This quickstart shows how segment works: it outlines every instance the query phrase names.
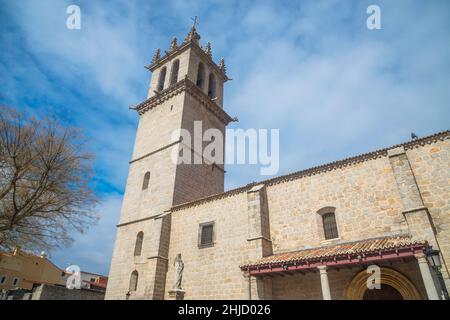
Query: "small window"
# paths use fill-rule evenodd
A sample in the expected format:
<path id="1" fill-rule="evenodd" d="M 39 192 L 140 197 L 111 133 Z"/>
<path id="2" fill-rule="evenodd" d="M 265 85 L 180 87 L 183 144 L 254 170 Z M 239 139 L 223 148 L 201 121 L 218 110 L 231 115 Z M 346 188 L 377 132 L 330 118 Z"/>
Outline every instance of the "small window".
<path id="1" fill-rule="evenodd" d="M 129 290 L 131 292 L 133 292 L 137 290 L 138 278 L 138 273 L 136 270 L 132 272 L 130 277 Z"/>
<path id="2" fill-rule="evenodd" d="M 199 237 L 199 248 L 213 246 L 214 244 L 214 222 L 210 222 L 206 223 L 200 224 Z"/>
<path id="3" fill-rule="evenodd" d="M 166 75 L 167 68 L 165 67 L 163 67 L 160 72 L 158 82 L 157 91 L 162 91 L 164 88 L 165 79 Z"/>
<path id="4" fill-rule="evenodd" d="M 203 63 L 200 63 L 198 67 L 197 75 L 197 79 L 196 84 L 199 88 L 203 89 L 205 73 L 204 67 Z"/>
<path id="5" fill-rule="evenodd" d="M 19 281 L 19 278 L 15 277 L 13 280 L 13 281 L 12 285 L 15 286 L 17 286 Z"/>
<path id="6" fill-rule="evenodd" d="M 211 99 L 215 98 L 216 90 L 216 81 L 215 77 L 213 73 L 210 73 L 209 77 L 208 90 L 208 95 Z"/>
<path id="7" fill-rule="evenodd" d="M 134 256 L 139 256 L 141 255 L 143 240 L 144 234 L 141 230 L 137 235 L 136 240 L 134 254 Z"/>
<path id="8" fill-rule="evenodd" d="M 4 284 L 6 282 L 7 278 L 7 276 L 6 275 L 2 275 L 2 277 L 0 279 L 0 284 Z"/>
<path id="9" fill-rule="evenodd" d="M 146 172 L 144 176 L 142 188 L 142 190 L 146 190 L 148 188 L 150 177 L 150 172 Z"/>
<path id="10" fill-rule="evenodd" d="M 329 212 L 322 215 L 322 219 L 324 232 L 325 238 L 326 240 L 338 238 L 338 233 L 336 221 L 334 212 Z"/>
<path id="11" fill-rule="evenodd" d="M 178 59 L 173 62 L 171 72 L 170 85 L 177 83 L 178 79 L 179 67 L 179 63 L 180 63 Z"/>

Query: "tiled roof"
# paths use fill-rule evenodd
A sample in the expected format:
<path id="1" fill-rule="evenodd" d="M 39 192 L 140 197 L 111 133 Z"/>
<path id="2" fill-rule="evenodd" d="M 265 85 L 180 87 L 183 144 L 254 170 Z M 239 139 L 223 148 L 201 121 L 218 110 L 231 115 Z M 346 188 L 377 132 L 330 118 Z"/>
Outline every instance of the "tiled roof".
<path id="1" fill-rule="evenodd" d="M 312 262 L 320 260 L 332 260 L 341 257 L 364 255 L 383 252 L 390 250 L 402 249 L 420 246 L 426 246 L 428 242 L 424 241 L 413 240 L 409 237 L 405 236 L 399 236 L 395 237 L 389 237 L 369 239 L 365 240 L 338 244 L 337 245 L 320 247 L 291 252 L 283 253 L 265 257 L 258 260 L 252 263 L 246 264 L 241 266 L 241 269 L 245 269 L 255 267 L 281 265 L 296 262 L 300 263 L 307 262 Z"/>

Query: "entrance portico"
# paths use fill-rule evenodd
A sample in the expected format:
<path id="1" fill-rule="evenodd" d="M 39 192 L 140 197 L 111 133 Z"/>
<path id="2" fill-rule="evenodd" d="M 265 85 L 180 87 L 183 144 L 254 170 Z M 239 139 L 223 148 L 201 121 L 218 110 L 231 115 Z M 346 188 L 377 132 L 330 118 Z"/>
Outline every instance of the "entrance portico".
<path id="1" fill-rule="evenodd" d="M 273 292 L 272 299 L 383 299 L 438 299 L 437 291 L 428 265 L 424 263 L 424 253 L 428 247 L 427 241 L 417 241 L 407 237 L 387 237 L 359 241 L 303 250 L 264 257 L 252 263 L 241 266 L 241 270 L 248 276 L 261 280 L 269 278 L 272 284 Z M 373 274 L 367 272 L 366 268 L 371 265 L 377 265 L 380 271 L 379 280 L 381 285 L 379 289 L 370 290 L 367 286 L 367 279 Z M 302 288 L 309 292 L 301 292 Z"/>

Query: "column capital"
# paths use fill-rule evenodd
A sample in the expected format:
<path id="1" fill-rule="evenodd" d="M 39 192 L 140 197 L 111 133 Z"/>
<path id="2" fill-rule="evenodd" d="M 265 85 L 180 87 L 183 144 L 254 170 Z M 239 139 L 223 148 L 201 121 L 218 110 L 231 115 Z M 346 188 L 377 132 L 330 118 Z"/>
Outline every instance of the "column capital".
<path id="1" fill-rule="evenodd" d="M 426 256 L 425 254 L 421 252 L 422 253 L 418 253 L 414 255 L 415 257 L 419 262 L 419 263 L 422 262 L 427 262 Z"/>
<path id="2" fill-rule="evenodd" d="M 424 284 L 427 294 L 429 300 L 439 300 L 439 297 L 438 292 L 433 279 L 428 262 L 424 253 L 419 253 L 414 255 L 418 261 L 418 264 L 420 271 Z"/>
<path id="3" fill-rule="evenodd" d="M 321 265 L 317 267 L 319 269 L 321 285 L 322 290 L 322 294 L 323 300 L 331 300 L 331 295 L 330 290 L 328 277 L 327 272 L 327 266 L 325 265 Z"/>
<path id="4" fill-rule="evenodd" d="M 327 272 L 327 266 L 325 265 L 321 265 L 316 268 L 318 268 L 320 272 Z"/>

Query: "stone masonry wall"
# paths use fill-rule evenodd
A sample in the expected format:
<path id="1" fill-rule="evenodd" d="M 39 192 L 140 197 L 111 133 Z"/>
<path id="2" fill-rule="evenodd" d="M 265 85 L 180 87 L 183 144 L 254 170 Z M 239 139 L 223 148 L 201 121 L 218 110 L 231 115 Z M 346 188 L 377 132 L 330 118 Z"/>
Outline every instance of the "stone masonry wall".
<path id="1" fill-rule="evenodd" d="M 130 299 L 161 299 L 164 295 L 166 279 L 168 247 L 170 240 L 170 217 L 159 217 L 167 210 L 176 204 L 223 192 L 224 182 L 223 164 L 176 165 L 173 156 L 180 147 L 182 143 L 174 143 L 174 132 L 180 128 L 187 129 L 194 138 L 193 124 L 197 119 L 202 121 L 203 131 L 213 127 L 223 133 L 226 126 L 187 92 L 176 92 L 167 100 L 158 102 L 158 104 L 141 115 L 137 132 L 133 154 L 130 165 L 111 266 L 109 284 L 106 295 L 106 299 L 124 299 L 129 289 L 130 277 L 133 270 L 139 273 L 137 290 L 130 293 Z M 196 78 L 191 73 L 192 59 L 199 59 L 189 48 L 174 59 L 180 59 L 179 81 L 188 76 L 195 84 Z M 133 257 L 137 233 L 145 232 L 141 257 Z M 153 98 L 162 66 L 153 72 L 148 96 Z M 173 60 L 164 64 L 167 69 L 164 88 L 168 88 Z M 144 174 L 150 171 L 150 181 L 147 189 L 142 189 Z M 214 100 L 221 105 L 223 85 L 217 77 L 217 89 L 221 99 Z M 205 80 L 211 71 L 206 63 Z M 207 80 L 203 91 L 207 90 Z"/>
<path id="2" fill-rule="evenodd" d="M 31 300 L 103 300 L 106 294 L 103 292 L 87 289 L 82 289 L 78 290 L 74 289 L 72 290 L 65 287 L 56 286 L 43 284 L 35 289 L 32 295 Z"/>
<path id="3" fill-rule="evenodd" d="M 429 213 L 435 229 L 436 237 L 443 257 L 444 263 L 443 274 L 446 279 L 447 285 L 450 289 L 449 275 L 450 261 L 450 140 L 439 141 L 433 144 L 429 144 L 406 151 L 418 185 L 423 202 Z"/>
<path id="4" fill-rule="evenodd" d="M 175 205 L 197 199 L 214 194 L 222 193 L 224 190 L 224 181 L 223 156 L 220 162 L 216 166 L 212 163 L 214 159 L 203 159 L 201 152 L 211 142 L 203 141 L 203 135 L 205 131 L 212 128 L 217 130 L 225 137 L 225 125 L 202 106 L 191 96 L 188 93 L 186 96 L 181 127 L 189 132 L 191 137 L 191 141 L 183 141 L 178 147 L 184 148 L 184 152 L 190 151 L 191 155 L 191 164 L 181 164 L 177 166 L 176 173 L 176 178 L 173 203 Z M 200 154 L 195 152 L 194 139 L 199 139 L 202 147 Z M 201 132 L 199 129 L 200 138 L 194 129 L 194 121 L 201 121 Z M 194 164 L 195 156 L 202 163 Z"/>
<path id="5" fill-rule="evenodd" d="M 390 164 L 387 157 L 382 157 L 376 159 L 321 173 L 287 182 L 276 184 L 267 188 L 271 229 L 274 253 L 296 250 L 342 242 L 353 241 L 408 232 L 407 226 L 402 214 L 400 198 Z M 334 207 L 339 235 L 338 239 L 330 241 L 324 240 L 320 215 L 316 212 L 325 207 Z"/>
<path id="6" fill-rule="evenodd" d="M 240 262 L 246 260 L 254 249 L 247 239 L 247 198 L 246 193 L 242 193 L 228 197 L 200 205 L 172 212 L 172 223 L 166 291 L 166 300 L 168 296 L 167 292 L 172 289 L 174 285 L 175 274 L 173 263 L 177 254 L 181 253 L 185 265 L 183 275 L 182 288 L 186 291 L 185 299 L 246 299 L 248 292 L 248 282 L 239 269 Z M 198 248 L 199 227 L 201 223 L 214 221 L 214 247 Z"/>
<path id="7" fill-rule="evenodd" d="M 109 283 L 106 295 L 106 299 L 124 299 L 129 287 L 131 273 L 135 270 L 139 272 L 138 290 L 132 294 L 137 298 L 153 298 L 154 293 L 155 273 L 161 269 L 159 260 L 161 234 L 163 225 L 160 220 L 154 218 L 172 206 L 175 181 L 176 164 L 171 161 L 172 147 L 160 150 L 172 142 L 171 136 L 174 129 L 181 126 L 183 98 L 184 93 L 174 97 L 172 101 L 167 101 L 142 115 L 139 124 L 132 160 L 137 160 L 130 163 L 127 181 L 116 238 L 109 276 Z M 137 235 L 140 231 L 145 232 L 141 257 L 134 257 L 134 249 Z M 150 174 L 150 181 L 147 189 L 142 189 L 144 175 L 148 170 Z"/>
<path id="8" fill-rule="evenodd" d="M 389 157 L 382 156 L 334 169 L 325 172 L 293 179 L 285 182 L 276 182 L 266 184 L 271 243 L 274 254 L 314 247 L 377 237 L 409 234 L 410 230 L 403 214 L 403 203 Z M 182 206 L 172 212 L 172 223 L 166 292 L 172 288 L 174 276 L 173 259 L 180 252 L 185 263 L 185 270 L 183 276 L 183 287 L 186 299 L 240 299 L 248 297 L 248 280 L 242 274 L 238 266 L 254 259 L 255 249 L 260 255 L 261 247 L 248 240 L 248 201 L 245 189 L 233 195 L 227 195 L 192 205 Z M 450 214 L 448 207 L 450 198 L 448 172 L 448 160 L 449 148 L 448 139 L 406 150 L 407 154 L 426 207 L 430 210 L 444 257 L 449 257 L 448 240 L 449 232 L 445 232 Z M 339 233 L 339 239 L 324 241 L 322 226 L 317 211 L 325 207 L 334 207 Z M 199 223 L 215 221 L 216 243 L 213 247 L 202 249 L 197 247 Z M 398 266 L 398 270 L 405 273 L 416 285 L 423 295 L 423 283 L 418 273 L 410 272 L 406 266 Z M 285 280 L 277 280 L 272 283 L 274 298 L 288 298 L 288 293 L 281 292 L 279 283 Z M 320 292 L 320 282 L 317 274 L 316 287 L 306 289 Z M 341 293 L 333 292 L 333 284 L 331 284 L 332 296 L 343 297 Z M 350 280 L 350 275 L 341 279 L 343 283 Z M 415 262 L 410 262 L 412 268 L 416 268 Z M 292 295 L 306 295 L 298 292 Z"/>

